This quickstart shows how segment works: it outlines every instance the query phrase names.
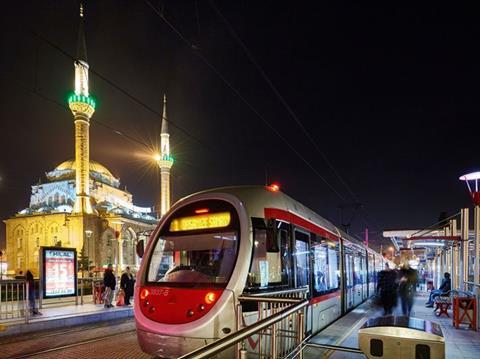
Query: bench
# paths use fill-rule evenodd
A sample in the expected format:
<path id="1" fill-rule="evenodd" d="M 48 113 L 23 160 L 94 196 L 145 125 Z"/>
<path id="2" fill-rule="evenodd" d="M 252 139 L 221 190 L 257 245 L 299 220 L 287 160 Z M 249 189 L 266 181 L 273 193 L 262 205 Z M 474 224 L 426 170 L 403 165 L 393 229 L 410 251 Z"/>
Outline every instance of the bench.
<path id="1" fill-rule="evenodd" d="M 451 297 L 448 292 L 446 293 L 441 295 L 435 298 L 434 303 L 434 311 L 437 316 L 442 316 L 440 315 L 444 314 L 448 317 L 449 317 L 448 310 L 451 306 L 452 305 L 452 301 Z"/>
<path id="2" fill-rule="evenodd" d="M 454 296 L 455 297 L 462 296 L 470 296 L 471 294 L 467 292 L 455 290 L 451 290 L 447 292 L 446 292 L 435 298 L 434 303 L 434 311 L 437 316 L 442 316 L 440 315 L 444 314 L 448 317 L 449 317 L 448 310 L 452 305 Z"/>

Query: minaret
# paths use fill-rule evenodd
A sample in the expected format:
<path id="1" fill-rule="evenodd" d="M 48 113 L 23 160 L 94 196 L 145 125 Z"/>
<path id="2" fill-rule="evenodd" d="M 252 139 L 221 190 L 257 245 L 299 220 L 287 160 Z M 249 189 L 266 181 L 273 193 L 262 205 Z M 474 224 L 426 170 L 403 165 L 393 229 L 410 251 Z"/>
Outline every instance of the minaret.
<path id="1" fill-rule="evenodd" d="M 161 127 L 161 132 L 160 157 L 158 163 L 160 169 L 161 175 L 161 192 L 160 215 L 163 216 L 169 209 L 171 204 L 170 201 L 170 170 L 172 167 L 174 162 L 173 158 L 170 154 L 170 149 L 168 128 L 167 113 L 166 108 L 167 104 L 166 99 L 166 95 L 164 95 L 163 106 L 163 111 Z"/>
<path id="2" fill-rule="evenodd" d="M 74 63 L 75 71 L 75 92 L 68 98 L 69 107 L 73 113 L 75 126 L 75 152 L 76 174 L 76 198 L 73 213 L 93 213 L 89 193 L 89 121 L 95 110 L 95 101 L 89 96 L 88 77 L 88 72 L 89 66 L 87 62 L 86 44 L 84 30 L 84 12 L 83 5 L 80 1 L 80 17 L 77 58 Z"/>

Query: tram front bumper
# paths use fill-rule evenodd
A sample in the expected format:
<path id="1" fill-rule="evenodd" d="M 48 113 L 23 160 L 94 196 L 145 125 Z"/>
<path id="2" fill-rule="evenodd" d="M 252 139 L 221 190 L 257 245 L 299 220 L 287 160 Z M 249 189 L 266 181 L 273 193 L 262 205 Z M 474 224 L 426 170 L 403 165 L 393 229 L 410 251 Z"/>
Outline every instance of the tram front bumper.
<path id="1" fill-rule="evenodd" d="M 210 338 L 194 338 L 173 336 L 169 336 L 150 332 L 139 329 L 137 329 L 137 335 L 140 346 L 144 352 L 160 358 L 177 358 L 214 341 L 216 339 Z"/>

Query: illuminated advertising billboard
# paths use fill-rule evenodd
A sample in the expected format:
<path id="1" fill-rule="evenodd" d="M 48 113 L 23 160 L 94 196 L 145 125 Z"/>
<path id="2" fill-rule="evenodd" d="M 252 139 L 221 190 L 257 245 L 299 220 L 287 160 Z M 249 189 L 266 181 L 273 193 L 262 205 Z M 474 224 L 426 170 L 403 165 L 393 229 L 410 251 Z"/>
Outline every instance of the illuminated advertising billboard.
<path id="1" fill-rule="evenodd" d="M 57 247 L 42 247 L 42 283 L 43 297 L 46 298 L 70 296 L 76 296 L 77 281 L 76 258 L 76 249 Z"/>

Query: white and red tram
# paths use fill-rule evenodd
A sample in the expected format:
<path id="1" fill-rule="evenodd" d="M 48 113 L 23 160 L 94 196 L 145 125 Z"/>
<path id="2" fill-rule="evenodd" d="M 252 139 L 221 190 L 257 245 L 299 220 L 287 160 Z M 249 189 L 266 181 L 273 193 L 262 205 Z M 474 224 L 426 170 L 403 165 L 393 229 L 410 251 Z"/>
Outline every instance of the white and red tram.
<path id="1" fill-rule="evenodd" d="M 310 302 L 305 320 L 305 330 L 307 334 L 315 333 L 374 294 L 377 273 L 384 267 L 385 260 L 378 254 L 343 232 L 328 221 L 278 190 L 275 186 L 244 186 L 214 189 L 195 194 L 178 201 L 161 221 L 148 242 L 137 277 L 135 292 L 135 315 L 138 339 L 143 351 L 160 357 L 175 358 L 227 335 L 236 329 L 236 307 L 238 296 L 245 294 L 277 292 L 301 288 L 307 289 Z"/>

